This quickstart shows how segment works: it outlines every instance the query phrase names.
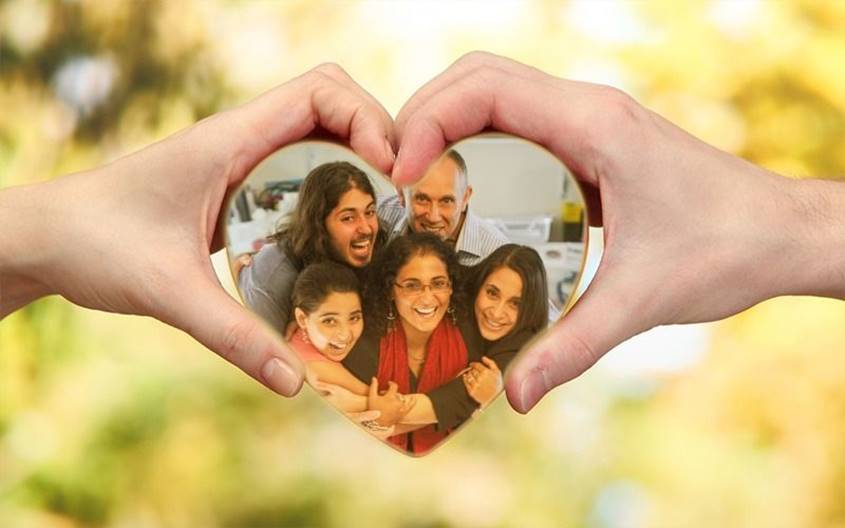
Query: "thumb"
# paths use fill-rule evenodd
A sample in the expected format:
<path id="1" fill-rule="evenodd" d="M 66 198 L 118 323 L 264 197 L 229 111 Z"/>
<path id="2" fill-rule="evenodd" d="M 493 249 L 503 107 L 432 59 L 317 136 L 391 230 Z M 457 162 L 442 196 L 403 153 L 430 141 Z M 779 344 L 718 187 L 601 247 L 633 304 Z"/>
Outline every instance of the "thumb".
<path id="1" fill-rule="evenodd" d="M 378 395 L 378 381 L 376 377 L 372 377 L 370 386 L 369 387 L 369 393 L 368 397 L 371 399 L 376 398 Z"/>
<path id="2" fill-rule="evenodd" d="M 190 285 L 186 284 L 173 293 L 166 317 L 169 323 L 185 331 L 205 346 L 267 387 L 281 395 L 292 396 L 301 389 L 306 368 L 298 357 L 269 326 L 239 304 L 223 290 L 221 286 L 209 278 L 205 277 L 198 281 L 190 281 Z"/>
<path id="3" fill-rule="evenodd" d="M 611 349 L 623 341 L 653 326 L 645 322 L 646 309 L 635 300 L 642 297 L 631 291 L 631 285 L 637 282 L 623 278 L 621 273 L 603 273 L 601 267 L 593 282 L 571 311 L 517 357 L 507 372 L 505 382 L 506 393 L 511 406 L 520 413 L 527 413 L 550 390 L 578 376 L 592 366 Z"/>

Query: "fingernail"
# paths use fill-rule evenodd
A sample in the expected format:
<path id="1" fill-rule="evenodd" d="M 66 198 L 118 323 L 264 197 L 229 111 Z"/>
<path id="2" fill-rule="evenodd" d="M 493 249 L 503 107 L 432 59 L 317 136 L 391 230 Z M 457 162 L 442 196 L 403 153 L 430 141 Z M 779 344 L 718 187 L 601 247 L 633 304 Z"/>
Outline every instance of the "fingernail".
<path id="1" fill-rule="evenodd" d="M 267 361 L 261 370 L 261 374 L 266 384 L 274 391 L 284 396 L 293 396 L 298 390 L 300 386 L 300 381 L 294 369 L 289 365 L 278 358 L 274 358 Z"/>
<path id="2" fill-rule="evenodd" d="M 519 392 L 519 411 L 523 413 L 529 412 L 549 389 L 546 381 L 545 372 L 539 367 L 533 367 L 526 375 L 520 385 Z"/>

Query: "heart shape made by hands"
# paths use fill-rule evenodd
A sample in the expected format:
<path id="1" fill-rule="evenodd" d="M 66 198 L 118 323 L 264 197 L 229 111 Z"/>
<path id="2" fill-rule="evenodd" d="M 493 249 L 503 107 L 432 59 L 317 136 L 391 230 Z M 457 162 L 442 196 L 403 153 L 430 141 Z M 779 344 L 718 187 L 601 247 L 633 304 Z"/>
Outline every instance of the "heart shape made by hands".
<path id="1" fill-rule="evenodd" d="M 587 251 L 586 204 L 578 184 L 566 167 L 544 148 L 519 138 L 502 134 L 482 134 L 452 145 L 415 184 L 397 191 L 389 181 L 347 148 L 328 142 L 306 141 L 283 147 L 256 167 L 230 202 L 226 227 L 227 248 L 234 278 L 245 305 L 280 332 L 306 364 L 307 382 L 347 417 L 389 445 L 413 456 L 425 455 L 466 424 L 503 391 L 503 371 L 520 350 L 571 306 L 577 296 Z"/>

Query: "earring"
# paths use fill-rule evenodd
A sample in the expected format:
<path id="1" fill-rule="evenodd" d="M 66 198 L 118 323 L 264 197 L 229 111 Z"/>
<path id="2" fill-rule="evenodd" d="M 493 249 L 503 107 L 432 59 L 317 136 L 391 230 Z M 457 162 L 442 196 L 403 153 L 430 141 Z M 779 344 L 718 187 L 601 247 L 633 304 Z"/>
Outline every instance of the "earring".
<path id="1" fill-rule="evenodd" d="M 303 330 L 302 333 L 302 337 L 303 341 L 307 344 L 311 344 L 309 337 L 307 332 Z"/>
<path id="2" fill-rule="evenodd" d="M 449 316 L 450 320 L 453 325 L 457 326 L 457 318 L 456 311 L 453 305 L 450 304 L 448 308 L 447 309 L 447 315 Z"/>
<path id="3" fill-rule="evenodd" d="M 386 316 L 387 324 L 387 328 L 389 332 L 394 330 L 394 323 L 396 318 L 395 314 L 393 310 L 393 302 L 389 306 L 387 315 Z"/>

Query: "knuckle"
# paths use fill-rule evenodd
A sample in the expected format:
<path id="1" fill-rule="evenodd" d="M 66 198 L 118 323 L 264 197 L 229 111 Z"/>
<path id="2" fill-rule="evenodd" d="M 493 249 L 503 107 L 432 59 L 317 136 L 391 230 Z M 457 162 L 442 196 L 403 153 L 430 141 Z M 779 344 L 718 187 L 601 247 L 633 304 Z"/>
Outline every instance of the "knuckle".
<path id="1" fill-rule="evenodd" d="M 330 76 L 348 76 L 347 72 L 338 64 L 333 62 L 326 62 L 320 64 L 314 68 L 314 71 Z"/>
<path id="2" fill-rule="evenodd" d="M 231 363 L 237 364 L 242 360 L 245 353 L 251 346 L 257 336 L 257 328 L 256 324 L 250 321 L 244 320 L 232 324 L 225 329 L 219 348 L 218 353 L 223 358 Z"/>
<path id="3" fill-rule="evenodd" d="M 598 107 L 602 109 L 599 118 L 599 124 L 608 130 L 617 131 L 629 131 L 642 123 L 644 116 L 644 109 L 627 93 L 617 88 L 608 86 L 602 86 L 598 92 L 599 103 Z"/>
<path id="4" fill-rule="evenodd" d="M 473 50 L 463 55 L 458 59 L 457 63 L 463 65 L 469 65 L 482 64 L 492 60 L 495 56 L 491 53 L 479 50 Z"/>

